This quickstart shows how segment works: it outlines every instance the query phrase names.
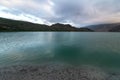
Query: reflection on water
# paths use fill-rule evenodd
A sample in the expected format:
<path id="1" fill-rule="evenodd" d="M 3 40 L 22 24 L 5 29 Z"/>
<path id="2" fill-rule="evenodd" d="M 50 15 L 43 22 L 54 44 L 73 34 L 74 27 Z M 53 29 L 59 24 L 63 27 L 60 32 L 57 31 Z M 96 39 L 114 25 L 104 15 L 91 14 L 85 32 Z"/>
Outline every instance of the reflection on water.
<path id="1" fill-rule="evenodd" d="M 18 32 L 20 33 L 0 33 L 0 64 L 9 64 L 20 63 L 18 64 L 27 63 L 33 63 L 52 62 L 61 62 L 73 64 L 86 64 L 102 66 L 116 67 L 120 67 L 120 63 L 119 65 L 120 59 L 120 37 L 119 33 L 86 33 L 62 32 L 63 33 L 57 32 L 26 32 L 28 33 L 22 32 Z"/>

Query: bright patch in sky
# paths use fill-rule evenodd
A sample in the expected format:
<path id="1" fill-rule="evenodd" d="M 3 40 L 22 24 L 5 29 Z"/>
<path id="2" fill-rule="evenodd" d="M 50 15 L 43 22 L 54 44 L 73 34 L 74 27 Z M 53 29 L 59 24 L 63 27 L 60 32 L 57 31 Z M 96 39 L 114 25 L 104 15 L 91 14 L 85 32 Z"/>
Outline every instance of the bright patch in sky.
<path id="1" fill-rule="evenodd" d="M 70 0 L 34 0 L 0 0 L 0 17 L 8 18 L 17 20 L 21 20 L 28 21 L 36 23 L 45 24 L 60 23 L 68 23 L 74 25 L 75 25 L 78 27 L 85 25 L 97 24 L 104 23 L 113 23 L 120 22 L 120 0 Z"/>

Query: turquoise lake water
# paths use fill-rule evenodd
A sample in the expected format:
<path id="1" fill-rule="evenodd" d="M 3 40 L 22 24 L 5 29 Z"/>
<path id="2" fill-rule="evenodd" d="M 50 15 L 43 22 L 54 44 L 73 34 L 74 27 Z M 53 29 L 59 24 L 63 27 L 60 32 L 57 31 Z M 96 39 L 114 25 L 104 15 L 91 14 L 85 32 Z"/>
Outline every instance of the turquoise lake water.
<path id="1" fill-rule="evenodd" d="M 120 68 L 120 33 L 110 33 L 86 32 L 10 32 L 6 32 L 4 33 L 0 33 L 0 65 L 4 65 L 18 64 L 26 64 L 28 63 L 37 64 L 49 62 L 60 62 L 78 65 L 82 64 L 85 65 L 94 65 L 106 67 L 111 67 Z"/>

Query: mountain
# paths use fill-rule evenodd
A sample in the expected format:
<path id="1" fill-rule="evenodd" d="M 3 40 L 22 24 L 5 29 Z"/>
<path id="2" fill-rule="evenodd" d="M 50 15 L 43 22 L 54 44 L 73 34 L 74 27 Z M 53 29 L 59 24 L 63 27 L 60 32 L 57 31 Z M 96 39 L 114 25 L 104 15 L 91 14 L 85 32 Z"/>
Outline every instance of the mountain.
<path id="1" fill-rule="evenodd" d="M 43 31 L 48 29 L 48 26 L 46 25 L 36 24 L 28 22 L 22 21 L 12 20 L 10 19 L 0 18 L 0 31 L 38 31 L 39 30 Z"/>
<path id="2" fill-rule="evenodd" d="M 119 25 L 115 27 L 114 27 L 108 31 L 112 32 L 120 32 L 120 25 Z"/>
<path id="3" fill-rule="evenodd" d="M 57 23 L 50 26 L 42 24 L 38 24 L 22 21 L 14 20 L 2 18 L 0 18 L 0 31 L 83 31 L 88 32 L 92 32 L 94 31 L 88 28 L 77 28 L 72 26 L 68 24 L 63 24 Z"/>
<path id="4" fill-rule="evenodd" d="M 88 32 L 95 32 L 93 31 L 98 32 L 120 32 L 120 23 L 114 23 L 106 24 L 102 24 L 92 25 L 80 28 L 75 27 L 69 24 L 61 24 L 59 23 L 53 24 L 50 26 L 43 24 L 37 24 L 29 22 L 24 21 L 14 20 L 2 18 L 0 18 L 0 31 L 73 31 Z"/>
<path id="5" fill-rule="evenodd" d="M 88 32 L 92 32 L 94 31 L 88 28 L 77 28 L 72 26 L 68 24 L 63 24 L 57 23 L 52 25 L 51 24 L 51 28 L 55 30 L 59 31 L 63 30 L 61 31 L 83 31 Z"/>
<path id="6" fill-rule="evenodd" d="M 103 24 L 93 25 L 87 26 L 85 27 L 95 31 L 96 32 L 120 32 L 120 23 L 112 23 L 108 24 Z"/>

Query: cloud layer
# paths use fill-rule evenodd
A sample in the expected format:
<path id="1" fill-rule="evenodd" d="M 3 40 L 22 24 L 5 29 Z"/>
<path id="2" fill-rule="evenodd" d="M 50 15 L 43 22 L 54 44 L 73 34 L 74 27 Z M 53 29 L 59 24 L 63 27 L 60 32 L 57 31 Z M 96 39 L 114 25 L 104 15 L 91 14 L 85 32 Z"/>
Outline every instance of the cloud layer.
<path id="1" fill-rule="evenodd" d="M 85 25 L 97 24 L 104 23 L 111 23 L 120 22 L 120 18 L 119 20 L 120 14 L 120 0 L 70 0 L 72 1 L 68 0 L 28 0 L 30 1 L 24 0 L 1 0 L 0 3 L 0 17 L 5 17 L 9 18 L 16 19 L 24 20 L 33 22 L 45 24 L 49 24 L 58 22 L 63 23 L 69 23 L 75 25 L 79 27 Z"/>

